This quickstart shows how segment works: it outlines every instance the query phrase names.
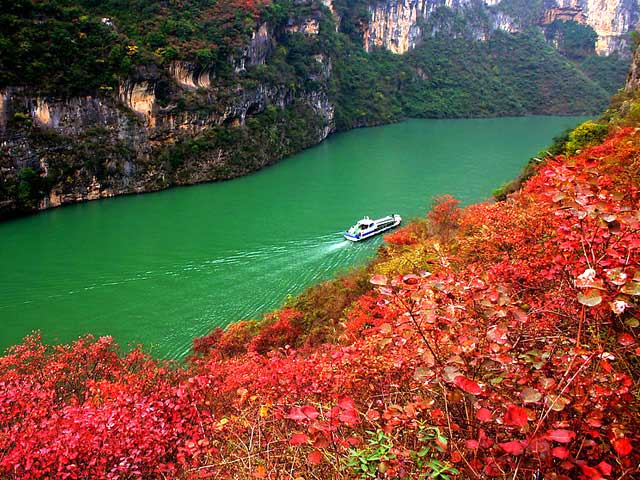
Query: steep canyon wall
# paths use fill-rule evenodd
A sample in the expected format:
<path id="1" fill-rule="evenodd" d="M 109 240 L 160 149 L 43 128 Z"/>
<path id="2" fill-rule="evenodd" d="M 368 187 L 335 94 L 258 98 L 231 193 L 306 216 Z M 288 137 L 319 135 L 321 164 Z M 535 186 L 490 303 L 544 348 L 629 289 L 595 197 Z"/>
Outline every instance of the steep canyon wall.
<path id="1" fill-rule="evenodd" d="M 321 53 L 313 58 L 317 66 L 313 84 L 305 85 L 296 82 L 254 81 L 246 78 L 245 69 L 265 64 L 277 43 L 275 30 L 266 21 L 257 24 L 246 45 L 228 59 L 234 73 L 221 81 L 214 68 L 187 61 L 171 61 L 163 69 L 139 70 L 135 76 L 121 81 L 114 95 L 74 97 L 33 96 L 28 88 L 6 87 L 0 90 L 0 218 L 75 202 L 162 189 L 172 186 L 231 178 L 261 168 L 301 149 L 320 142 L 334 130 L 334 108 L 329 99 L 327 85 L 331 72 L 331 60 Z M 316 36 L 318 18 L 323 13 L 316 9 L 310 18 L 292 19 L 286 28 Z"/>
<path id="2" fill-rule="evenodd" d="M 543 26 L 556 20 L 571 20 L 591 26 L 597 34 L 596 52 L 601 55 L 608 55 L 614 52 L 626 52 L 628 45 L 627 37 L 629 32 L 637 28 L 640 20 L 640 7 L 637 0 L 544 0 L 544 2 L 521 2 L 505 0 L 384 0 L 372 4 L 369 8 L 370 18 L 364 33 L 364 45 L 367 50 L 376 47 L 383 47 L 395 53 L 402 54 L 415 47 L 424 35 L 433 35 L 435 31 L 427 26 L 437 10 L 446 7 L 473 21 L 471 31 L 475 39 L 483 39 L 492 31 L 497 29 L 512 32 L 520 31 L 533 25 Z"/>

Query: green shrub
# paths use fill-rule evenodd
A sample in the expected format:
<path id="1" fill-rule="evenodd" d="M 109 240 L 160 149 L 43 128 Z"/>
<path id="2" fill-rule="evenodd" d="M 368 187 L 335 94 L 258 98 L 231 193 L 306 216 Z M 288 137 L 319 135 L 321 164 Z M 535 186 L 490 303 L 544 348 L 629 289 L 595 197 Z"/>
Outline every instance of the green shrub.
<path id="1" fill-rule="evenodd" d="M 573 155 L 583 148 L 596 145 L 602 142 L 608 133 L 608 125 L 596 123 L 592 121 L 587 121 L 574 129 L 569 135 L 565 148 L 565 153 L 568 155 Z"/>

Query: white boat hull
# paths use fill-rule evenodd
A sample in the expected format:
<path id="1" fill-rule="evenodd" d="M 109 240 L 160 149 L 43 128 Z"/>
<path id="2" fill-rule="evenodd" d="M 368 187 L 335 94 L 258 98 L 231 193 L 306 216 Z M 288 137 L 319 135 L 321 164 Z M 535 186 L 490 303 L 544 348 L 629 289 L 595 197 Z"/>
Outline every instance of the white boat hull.
<path id="1" fill-rule="evenodd" d="M 344 238 L 350 241 L 354 242 L 358 242 L 373 237 L 390 230 L 396 227 L 401 224 L 402 219 L 399 215 L 395 214 L 391 217 L 384 217 L 383 219 L 373 220 L 372 222 L 373 224 L 371 228 L 361 231 L 357 233 L 351 233 L 348 231 L 343 233 Z M 383 221 L 388 219 L 393 218 L 393 223 L 379 227 L 375 222 Z"/>

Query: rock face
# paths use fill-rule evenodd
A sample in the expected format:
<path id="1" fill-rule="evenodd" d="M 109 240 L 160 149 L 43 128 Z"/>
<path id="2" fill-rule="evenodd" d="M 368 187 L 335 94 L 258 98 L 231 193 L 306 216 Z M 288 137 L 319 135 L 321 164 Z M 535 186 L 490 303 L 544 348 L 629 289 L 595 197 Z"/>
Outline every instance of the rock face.
<path id="1" fill-rule="evenodd" d="M 382 46 L 395 53 L 402 54 L 414 47 L 421 36 L 422 29 L 418 21 L 426 18 L 427 14 L 426 8 L 428 4 L 428 0 L 400 0 L 377 5 L 371 9 L 371 19 L 363 36 L 365 50 L 370 51 L 373 46 L 378 47 Z"/>
<path id="2" fill-rule="evenodd" d="M 634 54 L 632 60 L 631 65 L 627 79 L 625 87 L 625 92 L 636 92 L 640 91 L 640 49 L 637 49 Z"/>
<path id="3" fill-rule="evenodd" d="M 182 88 L 189 89 L 207 88 L 210 87 L 213 74 L 208 68 L 204 68 L 199 65 L 193 63 L 176 61 L 171 63 L 169 66 L 169 73 L 173 78 Z"/>
<path id="4" fill-rule="evenodd" d="M 533 24 L 542 25 L 558 20 L 571 20 L 591 26 L 598 35 L 596 50 L 599 55 L 607 55 L 616 52 L 625 52 L 628 46 L 627 37 L 628 32 L 638 27 L 640 19 L 640 7 L 636 0 L 545 0 L 541 12 L 534 12 L 534 18 L 530 18 L 533 6 L 523 8 L 521 13 L 513 7 L 507 8 L 502 0 L 383 0 L 372 5 L 369 10 L 371 18 L 364 31 L 364 41 L 365 49 L 369 50 L 374 47 L 383 47 L 395 53 L 402 54 L 415 47 L 423 35 L 432 35 L 436 32 L 425 27 L 438 8 L 446 7 L 472 20 L 478 11 L 482 11 L 484 26 L 471 28 L 474 38 L 481 39 L 490 31 L 498 29 L 510 32 L 518 31 Z"/>
<path id="5" fill-rule="evenodd" d="M 140 71 L 122 82 L 113 95 L 64 98 L 33 96 L 25 89 L 8 87 L 0 91 L 0 219 L 19 213 L 50 208 L 65 204 L 125 194 L 159 190 L 170 186 L 231 178 L 263 167 L 301 149 L 320 142 L 335 130 L 334 108 L 328 97 L 328 83 L 332 68 L 330 57 L 321 54 L 314 57 L 319 67 L 309 74 L 313 84 L 309 86 L 293 83 L 243 81 L 242 77 L 248 67 L 266 64 L 276 45 L 276 31 L 263 21 L 248 38 L 247 44 L 233 53 L 228 62 L 237 76 L 217 83 L 215 68 L 182 61 L 171 62 L 161 71 Z M 318 6 L 308 17 L 290 20 L 286 30 L 317 36 L 321 11 Z M 17 193 L 7 194 L 6 184 L 47 193 L 33 198 L 26 206 L 15 201 Z M 324 1 L 325 5 L 333 9 L 332 1 Z"/>
<path id="6" fill-rule="evenodd" d="M 628 32 L 637 28 L 640 20 L 640 7 L 636 0 L 558 0 L 559 7 L 572 7 L 580 10 L 585 17 L 586 24 L 590 25 L 598 35 L 596 50 L 600 55 L 607 55 L 616 51 L 620 51 L 628 46 L 627 37 Z"/>

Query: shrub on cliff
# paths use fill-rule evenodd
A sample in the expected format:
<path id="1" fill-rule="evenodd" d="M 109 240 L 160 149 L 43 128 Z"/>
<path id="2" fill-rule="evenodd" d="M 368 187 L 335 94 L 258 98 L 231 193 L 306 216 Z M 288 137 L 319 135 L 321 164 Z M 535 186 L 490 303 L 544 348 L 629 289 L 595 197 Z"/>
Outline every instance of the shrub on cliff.
<path id="1" fill-rule="evenodd" d="M 567 142 L 565 146 L 565 153 L 569 155 L 573 155 L 583 148 L 601 143 L 607 134 L 609 128 L 607 125 L 596 123 L 592 121 L 588 121 L 578 126 L 569 134 Z"/>

